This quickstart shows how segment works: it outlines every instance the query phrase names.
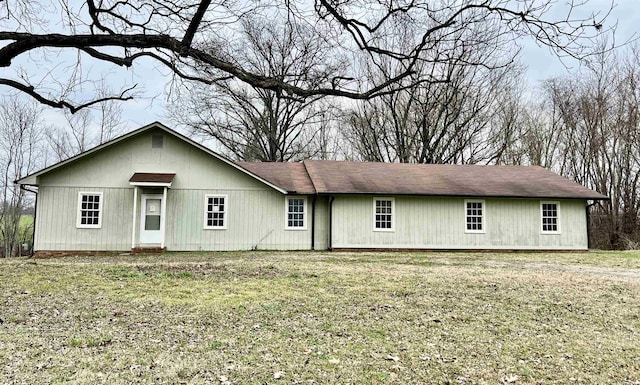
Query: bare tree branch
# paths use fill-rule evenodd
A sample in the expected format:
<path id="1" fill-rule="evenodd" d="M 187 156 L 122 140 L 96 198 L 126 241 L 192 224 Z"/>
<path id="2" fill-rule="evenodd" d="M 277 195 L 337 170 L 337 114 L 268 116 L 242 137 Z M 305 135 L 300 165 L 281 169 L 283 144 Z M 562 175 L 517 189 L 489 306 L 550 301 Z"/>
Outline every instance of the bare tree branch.
<path id="1" fill-rule="evenodd" d="M 211 0 L 203 0 L 199 5 L 197 10 L 192 19 L 181 42 L 183 48 L 186 49 L 190 48 L 194 37 L 197 30 L 207 10 L 211 3 Z M 186 56 L 184 52 L 182 56 Z"/>
<path id="2" fill-rule="evenodd" d="M 127 96 L 126 94 L 133 90 L 137 86 L 135 85 L 122 91 L 119 96 L 110 96 L 94 99 L 88 102 L 78 105 L 74 105 L 64 100 L 60 100 L 56 101 L 48 98 L 36 92 L 34 87 L 9 79 L 4 79 L 0 78 L 0 85 L 4 85 L 13 88 L 26 94 L 34 98 L 39 102 L 48 106 L 61 109 L 66 108 L 70 110 L 73 113 L 96 104 L 112 100 L 119 100 L 124 101 L 133 99 L 133 96 Z"/>
<path id="3" fill-rule="evenodd" d="M 317 96 L 334 96 L 364 100 L 406 89 L 409 78 L 413 85 L 448 82 L 445 71 L 436 71 L 424 76 L 417 76 L 416 67 L 425 62 L 446 67 L 450 65 L 503 66 L 513 61 L 519 49 L 513 47 L 517 38 L 528 37 L 560 54 L 582 59 L 593 37 L 608 32 L 603 26 L 603 18 L 595 12 L 574 17 L 574 11 L 588 4 L 588 0 L 565 5 L 565 18 L 553 18 L 550 11 L 562 6 L 554 0 L 535 2 L 527 0 L 478 0 L 461 2 L 457 0 L 410 0 L 395 2 L 371 0 L 314 0 L 313 5 L 268 0 L 263 2 L 237 2 L 222 0 L 121 0 L 105 1 L 85 0 L 85 6 L 79 8 L 64 0 L 58 0 L 64 12 L 42 16 L 38 20 L 43 27 L 34 28 L 36 16 L 33 11 L 10 10 L 7 15 L 17 27 L 0 31 L 0 67 L 13 68 L 15 59 L 27 53 L 38 52 L 52 48 L 73 49 L 84 52 L 100 62 L 130 67 L 141 57 L 150 58 L 172 71 L 177 77 L 210 84 L 222 78 L 233 78 L 256 88 L 271 90 L 284 97 L 300 100 Z M 281 77 L 253 70 L 237 55 L 247 42 L 240 33 L 242 24 L 256 17 L 272 18 L 280 23 L 306 25 L 314 31 L 313 39 L 321 43 L 328 53 L 324 60 L 349 63 L 321 83 L 300 85 L 290 80 L 305 74 L 292 74 L 285 80 Z M 371 66 L 379 66 L 386 57 L 397 62 L 393 73 L 373 84 L 360 76 L 361 68 L 349 62 L 356 51 L 366 51 Z M 476 61 L 462 63 L 461 52 L 493 46 L 495 54 L 505 60 L 488 64 L 485 58 L 479 57 Z M 403 33 L 397 29 L 405 22 L 411 25 L 411 34 Z M 113 54 L 113 48 L 124 48 L 123 55 Z M 400 39 L 407 40 L 407 44 L 398 44 Z M 67 101 L 72 106 L 79 103 Z"/>

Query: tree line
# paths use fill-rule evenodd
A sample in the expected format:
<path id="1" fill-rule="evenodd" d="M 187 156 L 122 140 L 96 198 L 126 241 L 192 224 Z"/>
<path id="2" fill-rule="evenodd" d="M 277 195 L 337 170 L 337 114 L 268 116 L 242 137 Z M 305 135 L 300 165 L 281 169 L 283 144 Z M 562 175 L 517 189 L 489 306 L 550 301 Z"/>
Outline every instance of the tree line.
<path id="1" fill-rule="evenodd" d="M 310 158 L 397 162 L 471 164 L 532 164 L 544 166 L 612 197 L 611 202 L 600 202 L 592 209 L 593 246 L 607 248 L 635 247 L 638 241 L 637 164 L 637 50 L 618 51 L 593 45 L 615 30 L 605 18 L 611 9 L 594 10 L 590 1 L 575 2 L 514 0 L 399 0 L 226 1 L 206 0 L 33 1 L 15 0 L 0 8 L 0 88 L 14 92 L 3 100 L 1 172 L 3 243 L 16 238 L 16 219 L 29 198 L 12 184 L 13 179 L 110 139 L 121 131 L 117 102 L 124 102 L 147 93 L 134 70 L 140 61 L 150 62 L 173 77 L 166 87 L 170 99 L 168 117 L 196 137 L 213 138 L 217 150 L 239 160 L 292 161 Z M 557 54 L 584 63 L 579 70 L 561 78 L 548 80 L 534 90 L 526 89 L 518 54 L 524 38 Z M 56 126 L 42 123 L 43 106 L 66 110 L 66 122 Z M 17 241 L 3 248 L 4 255 L 15 253 Z M 20 116 L 21 106 L 31 119 L 27 125 Z"/>
<path id="2" fill-rule="evenodd" d="M 297 161 L 305 158 L 392 162 L 460 164 L 540 165 L 609 196 L 611 201 L 598 202 L 591 209 L 591 239 L 593 247 L 607 249 L 640 248 L 640 50 L 634 45 L 623 50 L 601 51 L 577 70 L 565 76 L 544 81 L 531 91 L 523 86 L 523 67 L 516 62 L 498 69 L 458 66 L 450 68 L 450 82 L 413 85 L 402 90 L 368 100 L 351 102 L 322 98 L 299 100 L 279 96 L 276 92 L 226 82 L 205 87 L 186 84 L 170 103 L 168 117 L 192 135 L 213 138 L 219 151 L 233 159 L 261 161 Z M 31 228 L 20 228 L 20 219 L 33 203 L 33 196 L 13 184 L 14 180 L 49 164 L 65 159 L 124 133 L 120 105 L 110 102 L 66 116 L 66 121 L 56 126 L 43 123 L 44 106 L 14 95 L 3 98 L 0 108 L 0 238 L 3 256 L 19 253 L 21 244 L 29 240 Z M 262 64 L 285 74 L 289 65 L 305 65 L 298 57 L 288 62 L 286 41 L 277 53 L 273 47 Z M 384 67 L 367 70 L 367 76 L 385 76 Z M 273 45 L 275 31 L 267 30 L 271 37 L 262 41 Z M 264 49 L 257 38 L 254 53 Z M 433 70 L 425 65 L 420 70 Z"/>
<path id="3" fill-rule="evenodd" d="M 223 153 L 234 159 L 249 161 L 293 161 L 309 158 L 388 162 L 466 164 L 525 165 L 542 166 L 610 197 L 610 201 L 597 202 L 590 209 L 590 237 L 592 247 L 606 249 L 640 248 L 640 99 L 640 51 L 636 45 L 621 49 L 606 49 L 606 41 L 602 45 L 576 69 L 560 77 L 544 80 L 532 88 L 526 87 L 523 66 L 516 61 L 500 66 L 479 66 L 452 64 L 446 67 L 448 82 L 414 83 L 410 76 L 400 90 L 371 99 L 346 102 L 325 97 L 301 101 L 279 95 L 274 91 L 255 89 L 233 82 L 198 88 L 197 92 L 177 95 L 170 105 L 170 116 L 175 123 L 187 128 L 191 133 L 215 139 Z M 284 36 L 267 26 L 269 47 L 257 40 L 251 48 L 254 56 L 268 51 L 271 56 L 262 56 L 262 63 L 272 71 L 286 74 L 293 62 L 299 65 L 305 61 L 287 56 L 288 45 L 274 46 L 275 35 Z M 365 78 L 374 83 L 390 75 L 388 66 L 363 67 Z M 423 62 L 417 69 L 422 72 L 411 76 L 423 77 L 436 67 Z M 492 53 L 473 50 L 460 54 L 461 60 Z"/>
<path id="4" fill-rule="evenodd" d="M 121 118 L 122 106 L 111 101 L 97 105 L 90 109 L 85 109 L 75 114 L 66 113 L 63 120 L 57 123 L 48 123 L 45 114 L 46 110 L 44 106 L 37 102 L 13 93 L 0 97 L 0 257 L 28 254 L 32 246 L 33 225 L 35 197 L 32 189 L 28 187 L 22 188 L 14 183 L 18 179 L 54 163 L 64 160 L 109 140 L 125 132 Z"/>

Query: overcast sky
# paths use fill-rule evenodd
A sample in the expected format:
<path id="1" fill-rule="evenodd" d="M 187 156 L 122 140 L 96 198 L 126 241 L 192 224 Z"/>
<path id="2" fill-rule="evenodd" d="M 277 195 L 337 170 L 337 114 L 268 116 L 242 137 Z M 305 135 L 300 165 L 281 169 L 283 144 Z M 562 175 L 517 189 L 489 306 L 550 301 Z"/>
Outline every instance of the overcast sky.
<path id="1" fill-rule="evenodd" d="M 157 68 L 155 64 L 149 61 L 145 63 L 138 63 L 133 69 L 129 69 L 124 72 L 118 72 L 118 76 L 125 76 L 130 84 L 137 83 L 143 88 L 146 98 L 125 102 L 123 106 L 123 120 L 127 126 L 126 130 L 129 131 L 154 121 L 166 121 L 165 111 L 167 84 L 171 80 L 167 70 Z M 580 64 L 570 58 L 562 61 L 552 54 L 547 47 L 539 47 L 529 39 L 519 43 L 522 47 L 520 60 L 527 70 L 525 77 L 528 83 L 529 90 L 533 92 L 541 80 L 564 75 L 568 71 L 566 67 L 575 70 Z M 640 11 L 636 10 L 640 7 L 639 0 L 619 0 L 614 4 L 614 8 L 604 27 L 610 27 L 617 23 L 616 43 L 620 44 L 637 36 L 640 32 Z M 607 9 L 611 4 L 611 0 L 590 0 L 589 6 L 592 10 Z M 52 123 L 63 120 L 59 110 L 49 109 L 45 112 L 47 120 Z"/>
<path id="2" fill-rule="evenodd" d="M 531 87 L 535 87 L 536 83 L 542 80 L 567 74 L 568 70 L 573 70 L 579 68 L 579 64 L 576 60 L 566 59 L 562 61 L 556 56 L 552 54 L 548 48 L 544 47 L 538 47 L 535 43 L 527 42 L 524 46 L 521 54 L 521 61 L 527 68 L 526 78 L 529 82 Z M 640 37 L 640 1 L 636 0 L 619 0 L 613 3 L 614 7 L 603 28 L 616 26 L 615 43 L 621 45 L 626 42 Z M 612 4 L 611 0 L 589 0 L 589 7 L 591 10 L 608 9 Z"/>

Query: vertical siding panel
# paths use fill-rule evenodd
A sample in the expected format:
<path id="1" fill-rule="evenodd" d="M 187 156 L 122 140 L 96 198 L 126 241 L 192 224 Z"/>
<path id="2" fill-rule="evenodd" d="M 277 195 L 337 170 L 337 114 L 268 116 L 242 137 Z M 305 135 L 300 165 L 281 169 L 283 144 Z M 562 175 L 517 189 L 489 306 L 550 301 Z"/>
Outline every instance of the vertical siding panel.
<path id="1" fill-rule="evenodd" d="M 181 200 L 177 204 L 180 208 L 178 216 L 179 216 L 178 222 L 180 225 L 180 229 L 177 233 L 180 237 L 176 240 L 176 244 L 180 246 L 181 249 L 188 249 L 188 242 L 187 238 L 190 230 L 189 225 L 186 219 L 186 215 L 188 208 L 187 204 L 188 200 L 193 198 L 183 190 L 176 190 L 177 197 Z"/>
<path id="2" fill-rule="evenodd" d="M 183 240 L 186 233 L 184 222 L 184 202 L 185 198 L 182 190 L 171 189 L 171 193 L 174 197 L 174 201 L 172 209 L 174 213 L 173 224 L 175 226 L 174 231 L 172 235 L 171 250 L 183 250 L 185 247 Z"/>
<path id="3" fill-rule="evenodd" d="M 97 250 L 106 250 L 105 247 L 106 241 L 105 236 L 114 225 L 111 221 L 113 212 L 113 210 L 116 210 L 119 205 L 115 207 L 108 207 L 104 206 L 107 201 L 110 204 L 113 197 L 112 190 L 107 190 L 99 189 L 98 191 L 103 192 L 103 207 L 102 213 L 103 217 L 102 228 L 96 230 L 92 232 L 93 238 L 93 244 L 97 245 Z M 105 219 L 110 219 L 110 222 L 105 222 Z M 112 234 L 115 236 L 116 234 Z"/>
<path id="4" fill-rule="evenodd" d="M 167 206 L 167 210 L 171 212 L 171 217 L 166 219 L 171 225 L 171 233 L 167 235 L 169 235 L 169 242 L 167 245 L 168 250 L 181 250 L 176 243 L 179 238 L 178 235 L 180 231 L 180 228 L 182 213 L 179 206 L 180 200 L 180 191 L 172 189 L 167 192 L 171 197 L 171 205 Z"/>
<path id="5" fill-rule="evenodd" d="M 193 223 L 193 218 L 189 219 L 189 214 L 192 210 L 190 205 L 185 205 L 184 210 L 185 215 L 184 216 L 185 234 L 185 238 L 186 248 L 190 249 L 194 248 L 195 244 L 195 239 L 194 241 L 195 233 L 195 229 Z M 189 200 L 187 201 L 193 205 L 198 205 L 197 199 L 202 195 L 198 192 L 194 191 L 190 191 L 185 194 Z"/>
<path id="6" fill-rule="evenodd" d="M 119 204 L 111 205 L 115 202 L 117 202 L 120 197 L 118 193 L 118 189 L 113 189 L 101 190 L 103 194 L 104 204 L 109 204 L 104 206 L 102 212 L 103 220 L 108 220 L 108 222 L 103 222 L 102 229 L 97 230 L 95 234 L 97 238 L 97 244 L 99 244 L 99 250 L 107 250 L 112 248 L 111 239 L 116 237 L 120 231 L 114 233 L 111 229 L 115 230 L 123 227 L 116 222 L 116 216 L 123 208 L 125 202 L 121 200 Z"/>
<path id="7" fill-rule="evenodd" d="M 77 213 L 71 202 L 76 201 L 76 209 L 77 207 L 77 193 L 75 189 L 65 188 L 60 190 L 55 190 L 57 196 L 56 202 L 63 202 L 63 213 L 71 218 L 71 221 L 75 222 L 77 217 Z M 76 234 L 77 233 L 69 228 L 70 224 L 66 220 L 63 226 L 56 227 L 52 222 L 52 227 L 55 228 L 55 237 L 53 240 L 57 245 L 56 249 L 60 249 L 65 238 L 64 234 L 65 230 L 69 230 L 66 232 L 72 236 L 72 241 L 79 240 L 81 244 L 84 240 Z M 69 195 L 73 195 L 70 198 Z"/>
<path id="8" fill-rule="evenodd" d="M 180 240 L 175 242 L 181 245 L 183 249 L 191 250 L 193 247 L 193 229 L 189 220 L 189 213 L 191 212 L 191 208 L 188 203 L 191 202 L 196 203 L 192 201 L 196 198 L 195 191 L 191 191 L 179 190 L 178 198 L 182 200 L 179 204 L 181 214 L 180 217 L 180 224 L 181 228 L 180 235 Z"/>
<path id="9" fill-rule="evenodd" d="M 560 200 L 560 217 L 561 235 L 540 234 L 540 201 L 521 199 L 485 199 L 486 234 L 465 234 L 464 229 L 464 198 L 396 197 L 396 232 L 374 232 L 372 226 L 373 196 L 335 197 L 332 230 L 334 247 L 475 248 L 534 248 L 545 249 L 572 248 L 585 249 L 587 244 L 584 201 Z M 272 190 L 189 190 L 171 189 L 166 214 L 168 247 L 173 250 L 220 250 L 249 249 L 257 244 L 261 249 L 308 249 L 311 244 L 311 198 L 308 198 L 307 231 L 285 231 L 285 196 Z M 36 228 L 35 250 L 97 250 L 128 250 L 130 246 L 132 198 L 132 188 L 107 189 L 42 186 L 38 196 L 39 201 Z M 102 229 L 79 229 L 75 228 L 78 191 L 102 191 L 105 200 Z M 228 230 L 203 230 L 204 197 L 206 193 L 226 194 L 228 198 Z M 328 198 L 318 196 L 316 211 L 316 248 L 326 248 L 328 215 Z M 138 214 L 136 216 L 136 234 L 139 234 Z"/>
<path id="10" fill-rule="evenodd" d="M 52 222 L 49 223 L 49 227 L 53 236 L 50 241 L 53 245 L 53 250 L 58 250 L 60 246 L 60 240 L 64 239 L 63 236 L 66 229 L 67 225 L 66 221 L 57 226 Z M 66 188 L 61 190 L 53 190 L 54 194 L 56 198 L 55 202 L 61 202 L 62 212 L 63 214 L 67 215 L 71 214 L 72 220 L 75 220 L 75 212 L 69 212 L 68 201 L 62 193 L 64 192 L 68 192 L 69 189 Z M 55 217 L 55 208 L 52 213 Z M 70 235 L 76 235 L 73 233 L 69 232 Z"/>
<path id="11" fill-rule="evenodd" d="M 62 210 L 61 214 L 68 215 L 66 208 L 67 203 L 66 200 L 61 200 L 59 196 L 60 190 L 53 188 L 48 191 L 51 195 L 53 200 L 51 203 L 51 209 L 49 213 L 49 218 L 55 216 L 55 211 Z M 66 223 L 61 223 L 57 226 L 51 226 L 54 224 L 50 221 L 44 226 L 48 229 L 46 231 L 48 235 L 47 240 L 47 249 L 57 250 L 57 248 L 54 240 L 59 239 L 59 235 L 58 231 L 66 226 Z M 58 201 L 58 204 L 54 203 Z"/>
<path id="12" fill-rule="evenodd" d="M 179 190 L 178 197 L 182 200 L 179 205 L 181 208 L 180 224 L 182 228 L 180 241 L 176 242 L 177 243 L 183 245 L 185 249 L 190 249 L 192 245 L 193 241 L 193 229 L 191 228 L 191 224 L 188 219 L 191 208 L 188 203 L 194 201 L 192 200 L 196 198 L 193 195 L 194 191 L 188 192 L 190 191 Z"/>
<path id="13" fill-rule="evenodd" d="M 328 215 L 327 211 L 328 209 L 328 200 L 326 196 L 316 196 L 315 219 L 315 229 L 314 231 L 315 249 L 319 250 L 323 250 L 327 249 Z"/>
<path id="14" fill-rule="evenodd" d="M 36 238 L 34 241 L 34 250 L 43 250 L 46 244 L 47 239 L 49 239 L 49 235 L 47 232 L 46 226 L 42 225 L 46 222 L 39 218 L 46 218 L 50 215 L 49 211 L 51 207 L 51 203 L 49 201 L 50 193 L 46 187 L 40 187 L 38 190 L 38 203 L 36 221 Z"/>
<path id="15" fill-rule="evenodd" d="M 40 206 L 41 200 L 41 189 L 39 189 L 37 194 L 36 197 L 37 202 L 36 200 L 35 214 L 36 220 L 34 224 L 34 232 L 38 234 L 41 230 L 39 229 L 40 225 L 40 224 L 37 220 L 38 217 L 42 215 L 41 212 L 45 204 L 41 205 Z M 37 236 L 32 240 L 33 244 L 32 246 L 33 250 L 37 250 L 40 249 L 40 240 Z"/>
<path id="16" fill-rule="evenodd" d="M 465 233 L 465 211 L 464 198 L 418 197 L 395 197 L 396 212 L 394 232 L 377 232 L 372 229 L 373 208 L 373 196 L 340 196 L 334 201 L 333 234 L 334 247 L 379 247 L 488 249 L 492 248 L 521 249 L 533 248 L 542 249 L 586 249 L 586 225 L 584 217 L 584 201 L 560 200 L 561 234 L 540 234 L 540 199 L 495 199 L 485 198 L 485 233 Z"/>
<path id="17" fill-rule="evenodd" d="M 175 192 L 171 189 L 167 189 L 167 197 L 165 217 L 165 247 L 169 250 L 173 250 L 174 236 L 176 229 L 177 214 L 176 207 L 176 197 Z"/>
<path id="18" fill-rule="evenodd" d="M 189 232 L 188 225 L 185 220 L 185 214 L 187 211 L 186 201 L 191 198 L 186 194 L 184 190 L 175 190 L 173 191 L 176 196 L 176 218 L 175 218 L 177 229 L 175 233 L 176 237 L 174 241 L 175 246 L 178 250 L 182 250 L 187 249 L 187 243 L 186 238 Z"/>
<path id="19" fill-rule="evenodd" d="M 38 190 L 38 203 L 36 221 L 36 238 L 34 241 L 34 250 L 42 250 L 47 239 L 49 235 L 46 232 L 46 227 L 42 225 L 45 222 L 38 218 L 47 218 L 49 215 L 48 211 L 51 206 L 49 202 L 48 202 L 50 194 L 47 194 L 47 187 L 40 187 Z"/>

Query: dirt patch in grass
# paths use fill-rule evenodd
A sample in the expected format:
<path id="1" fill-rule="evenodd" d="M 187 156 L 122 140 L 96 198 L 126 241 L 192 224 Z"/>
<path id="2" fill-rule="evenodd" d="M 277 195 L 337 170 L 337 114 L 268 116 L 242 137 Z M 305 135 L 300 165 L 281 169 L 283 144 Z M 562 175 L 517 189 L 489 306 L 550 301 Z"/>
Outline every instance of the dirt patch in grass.
<path id="1" fill-rule="evenodd" d="M 583 262 L 570 255 L 537 254 L 355 253 L 260 253 L 173 254 L 157 256 L 70 258 L 32 262 L 24 259 L 0 260 L 0 383 L 161 384 L 385 384 L 389 383 L 470 384 L 640 384 L 640 282 L 636 257 L 605 254 L 600 261 L 588 255 Z"/>
<path id="2" fill-rule="evenodd" d="M 231 279 L 232 278 L 273 278 L 284 275 L 286 273 L 272 265 L 244 268 L 241 266 L 233 266 L 221 264 L 198 263 L 194 264 L 158 264 L 136 265 L 134 267 L 137 271 L 145 275 L 163 275 L 183 277 L 195 277 L 199 276 Z"/>
<path id="3" fill-rule="evenodd" d="M 488 260 L 482 263 L 494 267 L 515 269 L 546 270 L 560 272 L 568 272 L 580 275 L 592 275 L 598 277 L 627 280 L 636 282 L 640 282 L 640 269 L 628 269 L 586 265 L 543 263 L 527 263 L 517 262 L 519 263 Z"/>

